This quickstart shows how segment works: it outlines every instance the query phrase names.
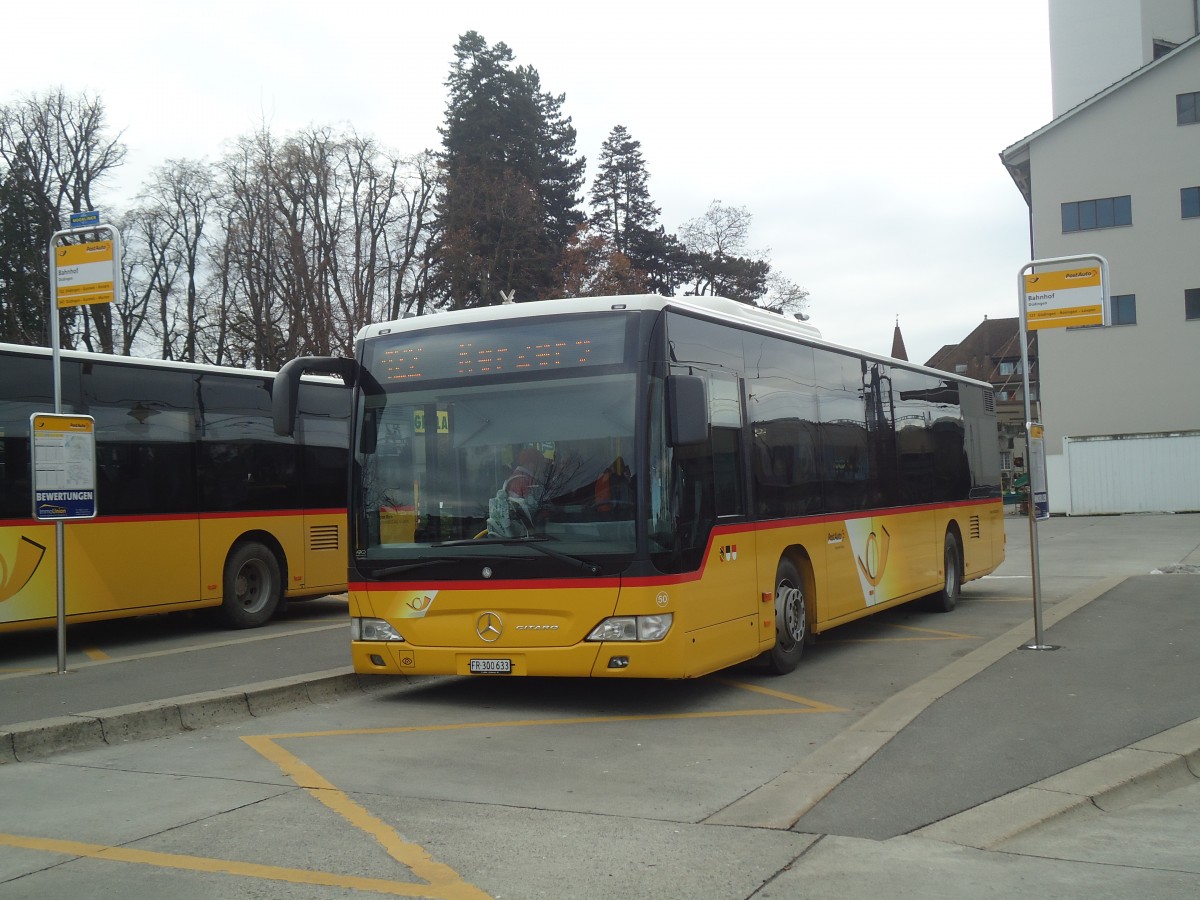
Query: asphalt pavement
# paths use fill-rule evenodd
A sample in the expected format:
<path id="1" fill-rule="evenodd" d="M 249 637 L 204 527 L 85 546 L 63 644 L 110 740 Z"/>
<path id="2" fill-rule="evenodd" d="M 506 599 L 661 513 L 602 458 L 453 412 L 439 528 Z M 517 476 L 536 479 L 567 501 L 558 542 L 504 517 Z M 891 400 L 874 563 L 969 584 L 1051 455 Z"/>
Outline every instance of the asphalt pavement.
<path id="1" fill-rule="evenodd" d="M 791 769 L 700 823 L 728 827 L 731 838 L 766 828 L 815 837 L 804 852 L 751 896 L 760 897 L 926 897 L 1016 896 L 1043 897 L 1200 896 L 1200 671 L 1200 515 L 1050 521 L 1041 527 L 1057 568 L 1044 573 L 1048 582 L 1060 579 L 1043 608 L 1043 644 L 1035 648 L 1030 620 L 886 700 Z M 271 652 L 309 664 L 268 683 L 238 684 L 237 672 L 213 664 L 202 650 L 187 655 L 187 695 L 170 695 L 156 657 L 106 665 L 104 677 L 91 677 L 85 667 L 65 676 L 50 674 L 0 681 L 0 764 L 16 765 L 62 753 L 186 731 L 377 689 L 378 679 L 360 679 L 336 659 L 345 634 L 323 625 L 308 633 L 281 635 Z M 1011 540 L 1007 570 L 1019 569 L 1029 546 Z M 314 640 L 334 664 L 314 672 Z"/>

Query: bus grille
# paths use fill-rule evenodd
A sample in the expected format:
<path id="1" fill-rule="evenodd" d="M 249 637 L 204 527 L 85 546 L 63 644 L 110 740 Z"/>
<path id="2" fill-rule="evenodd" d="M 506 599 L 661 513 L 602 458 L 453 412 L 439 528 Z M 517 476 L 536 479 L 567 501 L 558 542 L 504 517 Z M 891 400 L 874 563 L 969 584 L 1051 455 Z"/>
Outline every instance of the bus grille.
<path id="1" fill-rule="evenodd" d="M 994 392 L 990 390 L 984 390 L 984 399 L 985 411 L 991 413 L 995 413 L 995 401 Z"/>
<path id="2" fill-rule="evenodd" d="M 309 544 L 310 550 L 339 550 L 339 530 L 337 525 L 321 525 L 310 528 Z"/>
<path id="3" fill-rule="evenodd" d="M 969 537 L 972 539 L 979 539 L 981 536 L 981 522 L 979 516 L 971 516 L 969 520 Z"/>

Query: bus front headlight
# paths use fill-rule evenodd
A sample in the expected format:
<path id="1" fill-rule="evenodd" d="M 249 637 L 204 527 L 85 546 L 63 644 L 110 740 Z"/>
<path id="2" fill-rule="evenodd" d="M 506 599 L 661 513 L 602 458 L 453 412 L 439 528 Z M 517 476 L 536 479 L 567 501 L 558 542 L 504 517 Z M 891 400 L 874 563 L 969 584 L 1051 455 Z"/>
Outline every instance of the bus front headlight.
<path id="1" fill-rule="evenodd" d="M 351 618 L 351 641 L 396 641 L 403 642 L 404 638 L 385 620 L 374 618 Z"/>
<path id="2" fill-rule="evenodd" d="M 651 615 L 611 617 L 598 624 L 587 637 L 587 641 L 660 641 L 668 634 L 673 621 L 673 613 Z"/>

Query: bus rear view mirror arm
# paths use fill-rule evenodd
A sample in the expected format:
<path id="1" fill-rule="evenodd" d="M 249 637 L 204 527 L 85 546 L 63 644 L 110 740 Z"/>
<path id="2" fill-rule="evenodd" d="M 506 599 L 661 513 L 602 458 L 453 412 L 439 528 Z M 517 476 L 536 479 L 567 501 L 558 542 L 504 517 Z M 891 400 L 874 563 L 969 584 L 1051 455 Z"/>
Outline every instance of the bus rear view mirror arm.
<path id="1" fill-rule="evenodd" d="M 272 405 L 273 427 L 276 434 L 290 437 L 294 432 L 298 403 L 300 381 L 303 374 L 331 374 L 341 377 L 346 386 L 352 386 L 358 366 L 355 360 L 347 358 L 310 356 L 293 359 L 284 365 L 275 376 L 272 391 Z"/>

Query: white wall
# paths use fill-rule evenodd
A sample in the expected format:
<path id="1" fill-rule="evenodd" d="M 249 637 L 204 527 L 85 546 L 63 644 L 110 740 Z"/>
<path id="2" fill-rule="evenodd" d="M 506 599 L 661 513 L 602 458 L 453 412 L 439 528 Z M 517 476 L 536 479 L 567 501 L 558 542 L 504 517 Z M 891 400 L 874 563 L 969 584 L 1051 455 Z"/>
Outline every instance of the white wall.
<path id="1" fill-rule="evenodd" d="M 1049 7 L 1053 115 L 1057 117 L 1153 60 L 1153 41 L 1156 37 L 1180 44 L 1196 33 L 1196 0 L 1050 0 Z"/>
<path id="2" fill-rule="evenodd" d="M 1065 455 L 1068 460 L 1070 495 L 1067 512 L 1077 515 L 1148 512 L 1181 512 L 1200 511 L 1200 432 L 1178 434 L 1140 435 L 1117 438 L 1086 438 L 1067 441 Z"/>
<path id="3" fill-rule="evenodd" d="M 1110 262 L 1110 293 L 1137 295 L 1137 324 L 1099 329 L 1047 329 L 1039 332 L 1041 419 L 1046 428 L 1046 450 L 1052 512 L 1066 512 L 1072 508 L 1069 462 L 1063 455 L 1063 438 L 1200 430 L 1200 320 L 1184 320 L 1184 290 L 1200 287 L 1200 219 L 1180 219 L 1180 188 L 1200 185 L 1200 125 L 1176 125 L 1175 94 L 1200 90 L 1200 46 L 1191 46 L 1167 58 L 1120 89 L 1060 123 L 1032 142 L 1030 149 L 1035 259 L 1097 252 Z M 1062 234 L 1060 203 L 1126 195 L 1132 198 L 1132 226 Z"/>

